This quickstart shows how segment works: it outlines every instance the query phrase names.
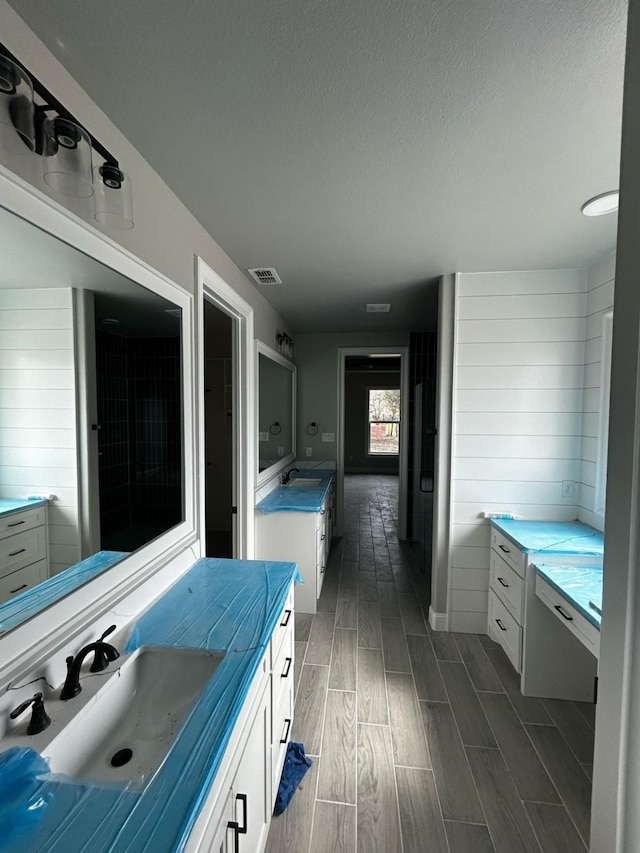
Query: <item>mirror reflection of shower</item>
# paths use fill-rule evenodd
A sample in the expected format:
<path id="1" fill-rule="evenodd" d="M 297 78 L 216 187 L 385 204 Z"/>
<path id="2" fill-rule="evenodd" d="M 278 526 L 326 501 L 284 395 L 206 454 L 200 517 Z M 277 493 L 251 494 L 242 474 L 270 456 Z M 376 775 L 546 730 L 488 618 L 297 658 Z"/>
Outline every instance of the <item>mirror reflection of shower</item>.
<path id="1" fill-rule="evenodd" d="M 182 497 L 181 447 L 182 443 L 180 310 L 172 306 L 152 312 L 132 310 L 130 305 L 125 309 L 112 298 L 95 295 L 95 314 L 97 436 L 100 518 L 100 546 L 102 550 L 133 551 L 180 522 L 183 516 Z"/>

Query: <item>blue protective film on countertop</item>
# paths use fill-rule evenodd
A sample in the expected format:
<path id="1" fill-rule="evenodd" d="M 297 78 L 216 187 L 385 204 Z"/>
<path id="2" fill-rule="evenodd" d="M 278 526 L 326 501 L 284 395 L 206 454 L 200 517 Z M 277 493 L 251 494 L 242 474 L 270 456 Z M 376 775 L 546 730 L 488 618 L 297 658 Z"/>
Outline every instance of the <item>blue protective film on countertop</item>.
<path id="1" fill-rule="evenodd" d="M 0 499 L 0 516 L 5 515 L 48 504 L 48 500 L 44 498 L 40 499 L 4 499 Z"/>
<path id="2" fill-rule="evenodd" d="M 10 630 L 33 616 L 128 556 L 129 552 L 101 551 L 43 581 L 34 587 L 0 605 L 0 633 Z"/>
<path id="3" fill-rule="evenodd" d="M 601 623 L 603 572 L 601 567 L 581 566 L 568 566 L 544 564 L 536 564 L 535 568 L 539 575 L 549 582 L 568 602 L 572 604 L 599 630 Z M 592 602 L 600 612 L 593 607 Z"/>
<path id="4" fill-rule="evenodd" d="M 279 485 L 257 504 L 256 510 L 264 514 L 282 511 L 320 512 L 323 507 L 324 501 L 335 472 L 329 469 L 301 469 L 290 482 L 300 479 L 320 479 L 321 481 L 317 486 L 299 487 L 288 485 Z"/>
<path id="5" fill-rule="evenodd" d="M 503 533 L 523 551 L 529 553 L 542 551 L 551 553 L 596 556 L 602 556 L 604 548 L 604 534 L 592 527 L 578 521 L 566 522 L 527 520 L 503 520 L 491 519 L 491 525 Z"/>
<path id="6" fill-rule="evenodd" d="M 65 782 L 53 775 L 40 778 L 37 794 L 50 799 L 38 826 L 10 843 L 0 836 L 0 852 L 31 853 L 35 850 L 51 853 L 164 853 L 183 850 L 221 763 L 229 738 L 283 607 L 292 581 L 300 579 L 294 563 L 213 559 L 201 559 L 137 621 L 126 649 L 127 653 L 145 645 L 163 645 L 223 652 L 225 656 L 197 701 L 170 748 L 164 763 L 144 789 L 94 785 L 88 782 Z M 4 808 L 0 801 L 0 820 Z"/>

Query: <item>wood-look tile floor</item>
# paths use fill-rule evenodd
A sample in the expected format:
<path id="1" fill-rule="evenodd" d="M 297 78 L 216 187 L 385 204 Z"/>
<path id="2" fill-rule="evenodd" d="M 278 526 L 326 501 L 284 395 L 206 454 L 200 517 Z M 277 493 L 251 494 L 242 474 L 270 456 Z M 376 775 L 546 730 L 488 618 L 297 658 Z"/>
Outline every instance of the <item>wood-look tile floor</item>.
<path id="1" fill-rule="evenodd" d="M 593 705 L 522 697 L 515 673 L 502 650 L 485 635 L 432 633 L 425 618 L 428 601 L 415 587 L 408 548 L 397 540 L 397 477 L 345 476 L 345 537 L 334 542 L 317 615 L 296 615 L 296 695 L 293 740 L 301 741 L 314 762 L 284 815 L 273 818 L 266 853 L 586 853 L 588 846 L 592 761 L 595 717 Z"/>

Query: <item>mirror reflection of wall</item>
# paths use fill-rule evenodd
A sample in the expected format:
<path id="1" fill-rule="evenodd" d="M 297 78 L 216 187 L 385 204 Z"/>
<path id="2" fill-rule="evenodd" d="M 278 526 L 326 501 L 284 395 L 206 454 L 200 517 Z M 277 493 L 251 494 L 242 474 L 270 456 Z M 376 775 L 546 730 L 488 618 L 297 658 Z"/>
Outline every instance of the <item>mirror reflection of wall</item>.
<path id="1" fill-rule="evenodd" d="M 258 456 L 259 462 L 258 473 L 264 472 L 271 467 L 277 465 L 294 453 L 294 430 L 295 366 L 275 353 L 270 354 L 266 347 L 260 347 L 258 361 L 258 434 L 259 439 Z"/>
<path id="2" fill-rule="evenodd" d="M 0 499 L 23 499 L 35 495 L 53 496 L 47 507 L 46 567 L 37 580 L 60 574 L 101 549 L 117 550 L 117 560 L 183 520 L 181 311 L 177 306 L 0 207 Z M 78 583 L 91 579 L 78 572 Z M 0 582 L 8 570 L 0 565 Z M 13 590 L 22 584 L 1 584 Z M 11 564 L 11 573 L 24 568 Z M 0 626 L 4 619 L 0 602 Z"/>

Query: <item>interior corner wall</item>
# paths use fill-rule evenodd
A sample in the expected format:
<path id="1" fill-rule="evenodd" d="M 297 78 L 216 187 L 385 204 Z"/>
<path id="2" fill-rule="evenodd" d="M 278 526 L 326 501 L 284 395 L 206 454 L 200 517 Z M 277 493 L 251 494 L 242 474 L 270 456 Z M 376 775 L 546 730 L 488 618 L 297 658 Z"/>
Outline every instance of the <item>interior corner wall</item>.
<path id="1" fill-rule="evenodd" d="M 603 315 L 612 309 L 614 304 L 615 274 L 615 253 L 611 253 L 589 268 L 587 290 L 587 309 L 585 343 L 585 365 L 580 480 L 579 520 L 602 530 L 604 526 L 604 519 L 602 515 L 595 512 L 595 499 L 600 418 L 602 333 Z"/>
<path id="2" fill-rule="evenodd" d="M 577 497 L 563 498 L 562 481 L 579 481 L 584 361 L 585 318 L 587 301 L 585 270 L 561 270 L 459 274 L 457 282 L 453 394 L 452 515 L 449 578 L 449 631 L 486 632 L 489 573 L 489 522 L 480 517 L 483 511 L 511 512 L 529 519 L 572 520 L 578 515 Z"/>
<path id="3" fill-rule="evenodd" d="M 329 432 L 337 436 L 338 424 L 338 349 L 345 347 L 370 347 L 374 350 L 379 347 L 406 347 L 409 343 L 409 332 L 390 332 L 386 333 L 355 333 L 309 334 L 297 335 L 295 339 L 295 360 L 297 367 L 297 457 L 306 461 L 305 449 L 311 447 L 311 456 L 308 461 L 336 461 L 337 442 L 322 442 L 322 432 Z M 307 435 L 306 428 L 310 422 L 317 422 L 319 429 L 317 435 Z"/>
<path id="4" fill-rule="evenodd" d="M 135 227 L 128 231 L 103 230 L 107 236 L 190 293 L 195 293 L 195 258 L 200 257 L 254 309 L 255 336 L 275 349 L 276 331 L 293 332 L 241 270 L 212 238 L 133 146 L 89 97 L 5 0 L 0 0 L 0 27 L 3 43 L 108 149 L 112 151 L 130 177 L 132 182 Z M 35 154 L 14 156 L 0 150 L 0 163 L 15 174 L 98 230 L 102 230 L 93 218 L 91 201 L 57 196 L 43 183 L 40 157 Z M 135 89 L 125 95 L 135 98 Z"/>

